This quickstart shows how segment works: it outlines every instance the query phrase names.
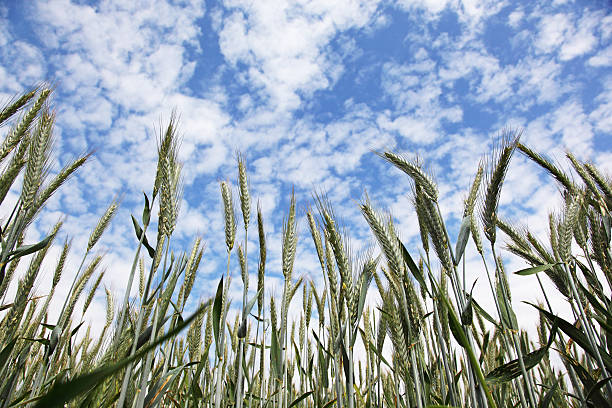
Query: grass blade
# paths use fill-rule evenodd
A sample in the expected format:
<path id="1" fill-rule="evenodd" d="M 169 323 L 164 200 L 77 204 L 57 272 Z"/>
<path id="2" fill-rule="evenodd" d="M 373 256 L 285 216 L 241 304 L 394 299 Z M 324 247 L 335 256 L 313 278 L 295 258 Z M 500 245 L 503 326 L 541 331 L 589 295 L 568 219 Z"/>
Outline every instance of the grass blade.
<path id="1" fill-rule="evenodd" d="M 456 244 L 455 255 L 455 266 L 459 265 L 459 263 L 463 255 L 469 239 L 471 222 L 471 216 L 467 216 L 463 218 L 461 225 L 459 233 Z"/>
<path id="2" fill-rule="evenodd" d="M 526 276 L 534 274 L 551 269 L 556 266 L 562 264 L 561 262 L 557 262 L 559 263 L 545 264 L 533 267 L 522 269 L 518 271 L 514 272 L 514 274 L 524 276 Z"/>
<path id="3" fill-rule="evenodd" d="M 212 321 L 215 344 L 216 348 L 216 352 L 218 356 L 220 355 L 219 344 L 219 334 L 220 328 L 221 312 L 223 293 L 223 282 L 224 278 L 222 277 L 217 289 L 212 311 L 213 315 Z"/>
<path id="4" fill-rule="evenodd" d="M 518 358 L 507 363 L 492 370 L 486 377 L 487 381 L 493 384 L 498 384 L 509 381 L 522 375 L 522 371 L 520 367 Z M 558 330 L 558 322 L 556 319 L 551 330 L 548 342 L 545 346 L 524 356 L 523 360 L 527 371 L 536 366 L 546 354 L 556 335 Z"/>
<path id="5" fill-rule="evenodd" d="M 304 393 L 295 399 L 288 407 L 288 408 L 292 408 L 293 407 L 309 396 L 313 393 L 313 391 L 309 391 Z"/>

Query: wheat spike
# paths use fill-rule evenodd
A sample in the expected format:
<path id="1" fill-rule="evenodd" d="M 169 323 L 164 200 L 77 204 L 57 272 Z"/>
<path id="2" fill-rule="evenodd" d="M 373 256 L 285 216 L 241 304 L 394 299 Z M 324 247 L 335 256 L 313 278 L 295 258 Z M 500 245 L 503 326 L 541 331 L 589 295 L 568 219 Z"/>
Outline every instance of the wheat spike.
<path id="1" fill-rule="evenodd" d="M 444 225 L 437 208 L 434 202 L 426 197 L 423 201 L 423 211 L 425 214 L 425 219 L 427 226 L 427 230 L 431 238 L 436 254 L 440 260 L 444 269 L 449 273 L 452 269 L 452 264 L 449 249 L 449 245 Z"/>
<path id="2" fill-rule="evenodd" d="M 54 114 L 44 110 L 29 145 L 27 165 L 26 165 L 21 194 L 22 208 L 29 210 L 34 201 L 35 197 L 39 190 L 44 178 L 48 166 L 49 156 L 53 141 L 52 130 L 55 119 Z"/>
<path id="3" fill-rule="evenodd" d="M 580 196 L 576 197 L 568 196 L 563 214 L 560 217 L 557 224 L 558 226 L 558 244 L 559 248 L 558 252 L 562 261 L 567 262 L 571 255 L 571 242 L 576 223 L 578 217 L 578 213 L 582 204 L 582 199 Z"/>
<path id="4" fill-rule="evenodd" d="M 95 271 L 99 264 L 102 259 L 102 256 L 96 256 L 77 280 L 73 291 L 70 295 L 69 301 L 59 322 L 64 322 L 64 324 L 58 323 L 62 327 L 66 327 L 65 324 L 71 317 L 75 306 L 78 300 L 88 281 L 91 277 Z"/>
<path id="5" fill-rule="evenodd" d="M 482 239 L 480 233 L 480 229 L 477 223 L 477 221 L 476 217 L 472 214 L 470 217 L 470 233 L 474 240 L 478 253 L 482 255 L 483 254 L 483 250 Z"/>
<path id="6" fill-rule="evenodd" d="M 290 281 L 292 275 L 297 243 L 297 235 L 295 209 L 295 197 L 292 191 L 292 193 L 288 217 L 283 224 L 282 255 L 282 271 L 286 281 Z"/>
<path id="7" fill-rule="evenodd" d="M 7 270 L 0 286 L 0 296 L 4 296 L 6 290 L 11 282 L 14 273 L 21 260 L 21 256 L 20 258 L 13 259 L 10 263 L 8 270 Z M 25 238 L 23 233 L 21 233 L 18 238 L 16 247 L 18 248 L 22 246 Z"/>
<path id="8" fill-rule="evenodd" d="M 422 245 L 425 253 L 429 253 L 429 235 L 427 223 L 427 213 L 425 205 L 427 198 L 423 190 L 419 185 L 415 185 L 413 193 L 413 204 L 415 208 L 419 225 L 419 229 Z"/>
<path id="9" fill-rule="evenodd" d="M 537 153 L 528 147 L 518 142 L 517 148 L 524 154 L 533 161 L 538 164 L 549 172 L 567 191 L 572 192 L 575 188 L 575 186 L 567 175 L 547 158 Z"/>
<path id="10" fill-rule="evenodd" d="M 300 345 L 306 344 L 305 343 L 306 334 L 305 321 L 305 317 L 302 313 L 299 320 L 298 337 L 298 341 Z"/>
<path id="11" fill-rule="evenodd" d="M 311 212 L 312 211 L 307 211 L 307 217 L 311 233 L 315 246 L 320 263 L 323 271 L 325 270 L 325 257 L 319 229 L 316 224 L 314 217 Z"/>
<path id="12" fill-rule="evenodd" d="M 592 163 L 585 163 L 584 167 L 585 167 L 588 172 L 604 194 L 608 204 L 608 206 L 612 206 L 612 182 L 603 175 L 600 172 Z"/>
<path id="13" fill-rule="evenodd" d="M 470 189 L 469 195 L 465 201 L 464 210 L 464 217 L 472 215 L 480 186 L 483 174 L 483 167 L 480 163 L 479 166 Z"/>
<path id="14" fill-rule="evenodd" d="M 159 234 L 165 234 L 168 238 L 173 233 L 178 215 L 178 211 L 180 204 L 180 198 L 182 191 L 182 186 L 180 178 L 181 165 L 178 163 L 175 150 L 173 148 L 163 162 L 161 175 L 160 192 L 160 207 L 159 214 L 160 220 L 158 226 Z"/>
<path id="15" fill-rule="evenodd" d="M 361 204 L 360 209 L 380 245 L 387 260 L 389 267 L 395 276 L 404 276 L 404 264 L 402 260 L 400 249 L 397 240 L 391 234 L 389 230 L 391 226 L 391 220 L 389 217 L 387 227 L 381 218 L 372 207 L 368 199 L 366 197 L 366 201 Z"/>
<path id="16" fill-rule="evenodd" d="M 40 210 L 46 202 L 63 183 L 69 179 L 69 177 L 91 157 L 92 153 L 89 153 L 80 157 L 64 167 L 60 171 L 40 192 L 37 196 L 31 210 L 31 214 L 34 214 Z"/>
<path id="17" fill-rule="evenodd" d="M 436 186 L 431 177 L 426 174 L 418 163 L 418 157 L 414 163 L 408 160 L 400 155 L 389 152 L 386 152 L 382 154 L 376 153 L 381 157 L 397 167 L 399 169 L 403 171 L 411 177 L 417 185 L 421 186 L 429 198 L 435 201 L 438 199 L 438 191 Z"/>
<path id="18" fill-rule="evenodd" d="M 55 271 L 53 277 L 52 283 L 52 287 L 55 288 L 59 282 L 61 277 L 67 256 L 71 246 L 71 241 L 65 240 L 60 257 L 58 260 Z"/>
<path id="19" fill-rule="evenodd" d="M 308 330 L 310 323 L 312 311 L 313 294 L 312 290 L 308 290 L 307 293 L 307 299 L 305 303 L 305 319 L 306 317 L 305 324 L 306 330 Z M 306 288 L 306 285 L 304 285 L 304 288 Z"/>
<path id="20" fill-rule="evenodd" d="M 501 143 L 499 148 L 495 150 L 488 164 L 489 170 L 485 182 L 485 196 L 481 216 L 483 222 L 485 235 L 490 242 L 494 244 L 496 237 L 496 225 L 497 209 L 504 179 L 512 156 L 515 150 L 523 131 L 518 130 L 504 129 L 501 136 Z"/>
<path id="21" fill-rule="evenodd" d="M 258 267 L 258 279 L 257 286 L 258 296 L 257 300 L 258 308 L 258 315 L 260 315 L 264 305 L 265 268 L 266 258 L 266 242 L 264 230 L 263 225 L 263 218 L 261 210 L 260 204 L 258 201 L 257 212 L 258 235 L 259 241 L 259 249 L 260 257 Z"/>
<path id="22" fill-rule="evenodd" d="M 118 204 L 114 199 L 98 222 L 95 228 L 92 232 L 89 238 L 87 248 L 88 253 L 98 241 L 110 223 L 116 211 Z"/>
<path id="23" fill-rule="evenodd" d="M 213 328 L 212 324 L 213 312 L 213 308 L 209 308 L 208 310 L 206 323 L 204 337 L 204 349 L 207 351 L 212 344 L 213 340 Z M 207 356 L 203 356 L 208 360 Z"/>
<path id="24" fill-rule="evenodd" d="M 592 178 L 590 173 L 588 172 L 583 164 L 579 162 L 571 152 L 567 152 L 566 155 L 569 160 L 576 171 L 588 188 L 594 195 L 594 196 L 599 198 L 603 198 L 601 193 L 597 187 L 594 179 Z"/>
<path id="25" fill-rule="evenodd" d="M 578 212 L 573 233 L 576 241 L 581 248 L 587 248 L 588 244 L 588 224 L 587 211 L 584 205 L 579 208 Z M 585 202 L 588 200 L 586 191 L 582 193 Z"/>
<path id="26" fill-rule="evenodd" d="M 199 361 L 201 357 L 201 340 L 202 328 L 204 320 L 204 313 L 200 313 L 191 325 L 189 331 L 187 338 L 188 340 L 188 345 L 189 355 L 190 361 Z M 202 305 L 200 303 L 200 308 Z"/>
<path id="27" fill-rule="evenodd" d="M 9 100 L 5 105 L 0 111 L 0 124 L 1 124 L 11 117 L 35 97 L 39 90 L 39 87 L 35 87 L 35 88 L 25 92 L 20 96 L 16 99 Z M 2 147 L 0 147 L 0 152 L 2 152 L 4 147 L 4 142 Z M 4 157 L 0 153 L 0 161 Z"/>
<path id="28" fill-rule="evenodd" d="M 241 273 L 241 277 L 244 287 L 244 292 L 248 291 L 249 282 L 249 278 L 246 265 L 246 259 L 241 245 L 238 245 L 238 255 Z"/>
<path id="29" fill-rule="evenodd" d="M 166 239 L 166 235 L 164 234 L 158 234 L 157 245 L 155 251 L 155 257 L 153 260 L 153 266 L 152 271 L 156 271 L 159 266 L 160 262 L 161 262 L 164 245 Z"/>
<path id="30" fill-rule="evenodd" d="M 153 198 L 156 197 L 161 186 L 163 174 L 162 174 L 165 161 L 172 149 L 172 146 L 177 144 L 176 137 L 177 129 L 177 123 L 176 112 L 172 111 L 169 122 L 164 133 L 160 132 L 158 139 L 158 159 L 157 168 L 153 191 Z"/>
<path id="31" fill-rule="evenodd" d="M 19 122 L 8 134 L 0 147 L 0 162 L 4 159 L 29 131 L 31 125 L 47 100 L 51 93 L 51 89 L 43 89 L 40 93 L 36 101 Z M 5 116 L 10 113 L 10 109 L 1 111 Z"/>
<path id="32" fill-rule="evenodd" d="M 344 240 L 336 224 L 336 222 L 330 203 L 323 197 L 317 197 L 317 204 L 324 225 L 326 241 L 326 248 L 331 247 L 338 269 L 342 281 L 347 287 L 340 286 L 341 293 L 344 293 L 350 284 L 351 274 L 351 268 L 348 255 L 347 254 L 348 246 L 344 244 Z M 329 254 L 327 262 L 329 269 L 330 259 Z"/>
<path id="33" fill-rule="evenodd" d="M 232 195 L 229 186 L 227 182 L 223 181 L 221 184 L 221 190 L 224 207 L 225 231 L 225 238 L 227 250 L 228 254 L 233 249 L 236 232 L 235 214 L 234 209 Z"/>
<path id="34" fill-rule="evenodd" d="M 199 266 L 203 252 L 203 248 L 200 249 L 201 238 L 197 237 L 195 241 L 193 246 L 185 268 L 184 286 L 183 301 L 183 307 L 184 307 L 188 297 L 190 294 L 194 284 L 197 273 L 197 270 Z"/>
<path id="35" fill-rule="evenodd" d="M 239 195 L 243 217 L 244 226 L 245 230 L 248 229 L 250 218 L 250 210 L 251 200 L 249 192 L 247 175 L 246 168 L 246 162 L 244 158 L 241 154 L 238 154 L 238 159 L 239 178 Z"/>
<path id="36" fill-rule="evenodd" d="M 327 294 L 327 289 L 325 288 L 322 293 L 320 297 L 318 295 L 315 287 L 314 282 L 311 281 L 311 293 L 313 293 L 315 298 L 315 302 L 317 307 L 318 321 L 320 327 L 323 327 L 325 322 L 325 302 Z"/>
<path id="37" fill-rule="evenodd" d="M 274 296 L 270 296 L 270 318 L 271 322 L 272 330 L 277 331 L 278 329 L 278 322 L 277 313 Z"/>
<path id="38" fill-rule="evenodd" d="M 4 333 L 5 337 L 7 333 L 11 333 L 21 319 L 27 303 L 27 300 L 34 285 L 36 279 L 40 271 L 41 264 L 47 253 L 48 249 L 63 223 L 63 221 L 58 221 L 52 230 L 50 235 L 52 238 L 46 246 L 37 252 L 35 257 L 31 261 L 23 279 L 19 281 L 17 292 L 15 297 L 16 301 L 5 318 L 7 324 Z"/>
<path id="39" fill-rule="evenodd" d="M 106 271 L 102 271 L 99 275 L 91 289 L 87 297 L 82 310 L 82 314 L 85 314 L 94 297 L 97 290 Z"/>
<path id="40" fill-rule="evenodd" d="M 106 301 L 106 322 L 105 327 L 109 327 L 112 323 L 114 316 L 115 312 L 114 307 L 114 300 L 112 295 L 110 291 L 106 288 L 105 287 Z"/>
<path id="41" fill-rule="evenodd" d="M 532 252 L 531 251 L 530 245 L 528 241 L 524 236 L 526 234 L 522 234 L 518 231 L 513 228 L 510 224 L 505 221 L 501 219 L 497 218 L 497 226 L 507 235 L 511 238 L 515 245 L 519 247 L 528 252 Z"/>
<path id="42" fill-rule="evenodd" d="M 144 259 L 142 256 L 139 260 L 139 266 L 138 264 L 139 272 L 139 295 L 142 299 L 144 293 L 145 287 L 145 280 L 144 263 Z"/>
<path id="43" fill-rule="evenodd" d="M 26 136 L 19 146 L 18 150 L 13 156 L 7 167 L 0 177 L 0 203 L 3 201 L 15 180 L 27 162 L 28 161 L 24 158 L 29 146 L 29 136 Z"/>

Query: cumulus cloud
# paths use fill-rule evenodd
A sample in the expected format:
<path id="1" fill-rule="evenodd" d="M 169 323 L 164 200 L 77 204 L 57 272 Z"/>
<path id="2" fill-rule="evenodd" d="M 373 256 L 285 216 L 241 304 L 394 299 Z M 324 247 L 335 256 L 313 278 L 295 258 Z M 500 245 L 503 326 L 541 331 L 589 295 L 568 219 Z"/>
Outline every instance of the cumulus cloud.
<path id="1" fill-rule="evenodd" d="M 338 3 L 314 2 L 296 3 L 284 1 L 271 3 L 257 3 L 237 1 L 230 1 L 226 3 L 230 14 L 220 21 L 219 46 L 226 60 L 233 65 L 241 63 L 250 67 L 245 78 L 251 88 L 260 89 L 269 100 L 268 105 L 271 110 L 292 110 L 298 108 L 303 99 L 301 95 L 308 96 L 320 89 L 328 89 L 338 77 L 334 75 L 337 56 L 328 49 L 330 40 L 338 33 L 353 28 L 362 28 L 370 21 L 377 7 L 377 2 L 346 1 Z"/>
<path id="2" fill-rule="evenodd" d="M 560 60 L 565 61 L 573 59 L 581 55 L 588 53 L 594 48 L 597 43 L 597 39 L 595 32 L 598 28 L 603 15 L 599 12 L 591 12 L 586 10 L 582 16 L 578 18 L 573 13 L 569 14 L 559 13 L 552 15 L 544 15 L 540 21 L 540 27 L 536 43 L 536 47 L 541 51 L 547 53 L 558 51 Z"/>

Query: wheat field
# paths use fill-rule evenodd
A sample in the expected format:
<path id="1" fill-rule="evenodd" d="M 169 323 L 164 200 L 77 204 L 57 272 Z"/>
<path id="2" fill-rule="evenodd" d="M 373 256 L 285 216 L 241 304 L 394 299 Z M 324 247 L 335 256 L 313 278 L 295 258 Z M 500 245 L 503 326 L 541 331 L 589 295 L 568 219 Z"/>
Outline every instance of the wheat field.
<path id="1" fill-rule="evenodd" d="M 346 244 L 348 231 L 342 230 L 326 197 L 316 194 L 306 218 L 314 245 L 324 283 L 323 288 L 293 273 L 298 239 L 295 197 L 291 198 L 283 224 L 281 248 L 268 248 L 261 207 L 254 208 L 244 156 L 237 157 L 237 201 L 228 182 L 219 183 L 224 212 L 227 267 L 213 297 L 202 302 L 194 313 L 185 311 L 203 255 L 203 242 L 196 237 L 193 246 L 178 254 L 170 248 L 181 201 L 182 185 L 175 117 L 163 128 L 158 141 L 158 163 L 151 190 L 144 195 L 142 215 L 132 217 L 134 253 L 124 298 L 117 299 L 106 289 L 106 322 L 98 337 L 79 321 L 100 289 L 103 273 L 96 245 L 113 218 L 119 204 L 114 200 L 93 228 L 80 265 L 66 265 L 71 241 L 56 242 L 63 223 L 60 219 L 41 242 L 24 242 L 25 233 L 52 195 L 90 159 L 90 153 L 77 158 L 52 178 L 48 174 L 54 118 L 49 102 L 50 89 L 42 85 L 11 100 L 0 112 L 5 135 L 0 148 L 0 206 L 10 191 L 18 191 L 19 199 L 13 208 L 1 207 L 7 218 L 1 220 L 0 293 L 0 407 L 326 407 L 612 407 L 612 311 L 610 294 L 612 275 L 611 228 L 612 182 L 591 163 L 578 161 L 569 151 L 566 157 L 575 177 L 520 142 L 521 131 L 504 129 L 499 147 L 483 160 L 467 192 L 458 237 L 450 236 L 438 203 L 438 185 L 418 161 L 387 151 L 378 155 L 412 183 L 413 216 L 418 219 L 422 248 L 411 248 L 400 241 L 392 216 L 376 208 L 366 196 L 358 205 L 378 245 L 377 256 L 354 258 Z M 521 154 L 547 171 L 563 197 L 564 208 L 549 217 L 549 235 L 544 241 L 523 227 L 515 227 L 497 216 L 501 190 L 512 156 Z M 519 328 L 501 254 L 524 260 L 531 267 L 515 272 L 542 288 L 541 303 L 531 305 L 540 318 L 535 339 Z M 495 307 L 487 310 L 480 306 L 465 279 L 465 253 L 471 239 L 478 254 Z M 282 294 L 273 298 L 266 289 L 266 252 L 282 253 Z M 41 265 L 52 245 L 60 246 L 49 293 L 36 293 Z M 49 320 L 49 306 L 65 269 L 77 271 L 56 320 Z M 230 299 L 230 259 L 239 261 L 242 299 Z M 549 297 L 563 297 L 573 313 L 570 321 L 558 317 L 550 306 Z M 258 264 L 249 265 L 246 242 L 253 233 L 259 241 Z M 299 291 L 303 300 L 299 315 L 290 315 L 289 307 Z M 379 301 L 374 307 L 365 301 L 369 289 L 377 292 Z M 233 321 L 227 315 L 233 300 L 241 311 Z M 552 280 L 556 293 L 546 293 L 541 280 Z M 13 298 L 6 293 L 12 281 L 17 289 Z M 157 215 L 157 231 L 147 230 Z M 257 282 L 249 282 L 249 273 L 256 270 Z M 137 284 L 137 299 L 128 297 Z"/>

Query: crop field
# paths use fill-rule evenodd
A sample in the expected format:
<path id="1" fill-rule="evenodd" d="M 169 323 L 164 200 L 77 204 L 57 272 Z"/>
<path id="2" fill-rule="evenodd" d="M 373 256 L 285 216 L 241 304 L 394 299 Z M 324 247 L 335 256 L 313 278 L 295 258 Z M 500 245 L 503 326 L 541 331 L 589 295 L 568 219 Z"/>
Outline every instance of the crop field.
<path id="1" fill-rule="evenodd" d="M 612 265 L 611 238 L 612 180 L 591 163 L 579 161 L 568 151 L 567 162 L 573 173 L 565 172 L 543 154 L 521 143 L 521 130 L 503 129 L 498 147 L 484 157 L 465 196 L 459 234 L 450 234 L 438 204 L 439 188 L 420 162 L 389 151 L 377 152 L 396 172 L 396 176 L 412 183 L 412 214 L 420 227 L 421 250 L 402 243 L 391 215 L 375 207 L 366 196 L 357 204 L 378 247 L 367 257 L 353 257 L 346 242 L 351 232 L 340 227 L 330 203 L 322 193 L 314 196 L 312 208 L 305 213 L 310 235 L 299 238 L 313 241 L 324 282 L 323 287 L 293 272 L 301 260 L 296 256 L 298 216 L 294 196 L 285 212 L 280 248 L 268 247 L 262 210 L 252 197 L 244 156 L 237 156 L 237 197 L 226 180 L 219 183 L 224 213 L 225 241 L 228 264 L 212 297 L 201 302 L 195 311 L 186 308 L 203 256 L 203 241 L 195 236 L 193 245 L 180 251 L 172 243 L 181 202 L 182 184 L 176 117 L 172 117 L 159 132 L 157 172 L 151 175 L 151 187 L 142 197 L 142 213 L 132 215 L 133 253 L 124 297 L 116 298 L 106 289 L 106 323 L 96 336 L 82 319 L 102 285 L 101 257 L 96 245 L 115 215 L 119 202 L 113 200 L 92 231 L 79 265 L 66 265 L 72 243 L 55 239 L 64 225 L 61 218 L 41 242 L 27 242 L 24 236 L 51 196 L 89 161 L 90 154 L 84 154 L 50 177 L 49 171 L 55 115 L 48 101 L 52 90 L 42 85 L 14 98 L 0 110 L 3 137 L 0 147 L 0 206 L 7 217 L 0 220 L 0 408 L 17 407 L 205 407 L 210 408 L 241 407 L 394 407 L 612 407 Z M 498 217 L 499 199 L 510 162 L 516 154 L 528 157 L 534 166 L 544 168 L 564 201 L 564 208 L 548 217 L 549 235 L 545 240 Z M 507 275 L 514 272 L 542 288 L 540 303 L 530 305 L 539 318 L 536 338 L 519 328 Z M 480 306 L 466 277 L 465 252 L 474 248 L 482 261 L 481 287 L 489 288 L 495 308 Z M 266 287 L 266 253 L 282 253 L 282 291 L 273 297 Z M 52 245 L 61 248 L 48 293 L 38 291 L 41 265 Z M 78 271 L 55 319 L 50 319 L 50 305 L 66 268 Z M 568 320 L 558 316 L 548 299 L 563 297 L 573 316 Z M 246 242 L 256 236 L 259 245 L 256 264 L 249 263 Z M 531 266 L 518 271 L 505 270 L 504 262 L 516 256 Z M 242 282 L 243 299 L 229 299 L 230 280 Z M 288 313 L 296 292 L 303 294 L 299 315 Z M 19 199 L 12 209 L 4 202 L 9 190 L 19 191 Z M 365 301 L 369 289 L 378 293 L 375 306 Z M 242 311 L 234 319 L 228 318 L 231 302 Z M 233 276 L 229 264 L 237 259 L 241 276 Z M 544 290 L 543 280 L 553 281 L 555 292 Z M 16 287 L 15 295 L 8 296 L 10 284 Z M 254 271 L 257 281 L 248 281 Z"/>

